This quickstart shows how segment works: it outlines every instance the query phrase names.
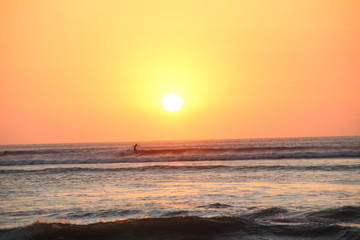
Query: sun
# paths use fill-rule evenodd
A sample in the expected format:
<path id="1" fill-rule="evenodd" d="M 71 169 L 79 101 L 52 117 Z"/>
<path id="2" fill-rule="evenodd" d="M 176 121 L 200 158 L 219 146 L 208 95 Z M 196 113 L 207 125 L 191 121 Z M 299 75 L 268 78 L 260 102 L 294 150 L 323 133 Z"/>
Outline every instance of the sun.
<path id="1" fill-rule="evenodd" d="M 181 109 L 183 105 L 183 101 L 181 96 L 177 94 L 173 93 L 172 93 L 165 95 L 162 101 L 162 105 L 164 108 L 166 110 L 170 112 L 175 112 Z"/>

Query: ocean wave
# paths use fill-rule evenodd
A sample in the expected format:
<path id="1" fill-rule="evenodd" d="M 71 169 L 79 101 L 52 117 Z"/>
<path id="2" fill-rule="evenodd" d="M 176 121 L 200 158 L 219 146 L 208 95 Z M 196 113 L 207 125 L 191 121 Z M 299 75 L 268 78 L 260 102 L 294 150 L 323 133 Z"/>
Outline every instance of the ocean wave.
<path id="1" fill-rule="evenodd" d="M 228 147 L 202 147 L 174 148 L 146 149 L 146 148 L 137 150 L 136 156 L 142 156 L 187 155 L 194 155 L 233 154 L 278 153 L 288 153 L 311 152 L 330 152 L 353 151 L 360 151 L 360 144 L 353 146 L 258 146 L 236 147 L 232 146 Z M 92 153 L 116 153 L 120 157 L 133 156 L 134 154 L 132 149 L 120 149 L 115 146 L 110 146 L 106 147 L 69 148 L 57 148 L 16 150 L 4 150 L 0 151 L 0 156 L 10 156 L 33 155 L 67 154 Z"/>
<path id="2" fill-rule="evenodd" d="M 102 148 L 82 149 L 78 148 L 74 149 L 70 149 L 64 148 L 66 149 L 44 149 L 24 150 L 10 150 L 0 151 L 0 156 L 5 156 L 32 155 L 39 155 L 58 154 L 74 154 L 83 153 L 96 152 L 103 151 L 103 152 L 107 151 Z"/>
<path id="3" fill-rule="evenodd" d="M 134 153 L 132 149 L 127 147 L 131 144 L 102 144 L 44 145 L 38 146 L 34 145 L 19 147 L 3 147 L 0 152 L 0 166 L 25 165 L 64 164 L 92 164 L 146 162 L 190 161 L 229 160 L 278 159 L 299 159 L 322 158 L 360 158 L 360 143 L 354 139 L 349 142 L 343 142 L 346 138 L 341 138 L 341 140 L 335 141 L 316 141 L 304 140 L 299 142 L 294 140 L 285 142 L 278 140 L 261 140 L 247 142 L 237 141 L 223 141 L 197 143 L 193 142 L 179 142 L 175 144 L 164 143 L 160 144 L 149 143 Z"/>
<path id="4" fill-rule="evenodd" d="M 96 158 L 87 158 L 83 157 L 79 158 L 64 157 L 59 159 L 28 159 L 24 158 L 12 159 L 0 158 L 0 166 L 23 165 L 32 165 L 55 164 L 100 164 L 109 163 L 154 162 L 188 161 L 202 161 L 225 160 L 247 160 L 270 159 L 294 159 L 339 158 L 360 158 L 360 151 L 333 151 L 327 152 L 290 152 L 278 153 L 278 152 L 255 154 L 247 153 L 249 154 L 205 154 L 183 155 L 167 155 L 151 156 L 140 154 L 122 156 L 104 157 L 99 156 Z"/>
<path id="5" fill-rule="evenodd" d="M 360 146 L 356 147 L 345 147 L 323 146 L 313 146 L 309 147 L 305 146 L 299 146 L 295 147 L 291 146 L 286 146 L 278 147 L 280 146 L 269 147 L 265 147 L 253 146 L 251 147 L 232 147 L 210 148 L 201 148 L 197 147 L 191 148 L 175 148 L 153 149 L 141 149 L 136 151 L 137 156 L 155 156 L 162 155 L 160 156 L 169 155 L 197 155 L 230 154 L 248 154 L 275 153 L 289 153 L 312 152 L 331 152 L 354 151 L 360 151 Z M 122 157 L 130 155 L 133 155 L 133 151 L 126 150 L 128 151 L 119 152 L 119 156 Z"/>
<path id="6" fill-rule="evenodd" d="M 123 167 L 117 167 L 109 168 L 103 167 L 99 168 L 93 167 L 57 167 L 38 169 L 0 169 L 0 174 L 22 174 L 26 173 L 41 174 L 59 174 L 68 173 L 91 172 L 133 172 L 170 171 L 210 171 L 214 170 L 227 172 L 234 171 L 242 172 L 255 171 L 356 171 L 360 170 L 360 164 L 344 165 L 313 165 L 315 166 L 307 165 L 303 166 L 295 165 L 252 165 L 240 166 L 218 165 L 186 165 L 182 166 L 166 165 L 158 165 L 134 167 L 135 166 Z"/>
<path id="7" fill-rule="evenodd" d="M 0 238 L 4 240 L 61 239 L 105 239 L 135 239 L 206 239 L 210 240 L 215 239 L 299 239 L 359 239 L 360 233 L 360 228 L 356 225 L 342 224 L 343 221 L 359 223 L 359 217 L 360 207 L 346 206 L 341 208 L 331 209 L 305 214 L 301 217 L 295 218 L 291 221 L 286 221 L 286 218 L 279 218 L 279 214 L 284 215 L 288 214 L 288 210 L 281 208 L 272 208 L 257 210 L 252 213 L 241 216 L 231 216 L 213 217 L 209 218 L 194 216 L 175 216 L 155 218 L 150 218 L 128 219 L 88 224 L 73 224 L 66 222 L 43 222 L 39 221 L 28 226 L 9 229 L 0 230 Z M 331 222 L 321 221 L 321 218 L 327 218 L 329 217 L 337 222 Z M 281 221 L 268 221 L 264 222 L 264 219 L 283 220 Z M 349 216 L 352 221 L 347 221 Z"/>
<path id="8" fill-rule="evenodd" d="M 360 224 L 360 207 L 350 206 L 344 206 L 344 207 L 328 209 L 307 214 L 306 217 L 309 218 L 314 218 L 331 219 L 340 221 L 345 222 L 349 222 L 356 223 Z"/>
<path id="9" fill-rule="evenodd" d="M 213 204 L 198 206 L 198 208 L 216 209 L 220 209 L 232 207 L 231 205 L 219 203 L 213 203 Z"/>
<path id="10" fill-rule="evenodd" d="M 289 211 L 283 208 L 277 207 L 273 207 L 271 208 L 263 209 L 256 211 L 253 212 L 246 215 L 244 216 L 247 218 L 254 219 L 265 218 L 277 216 L 280 214 L 283 214 Z"/>
<path id="11" fill-rule="evenodd" d="M 68 218 L 77 218 L 75 219 L 82 218 L 105 218 L 111 216 L 120 216 L 136 214 L 140 213 L 140 210 L 132 209 L 134 210 L 127 210 L 129 209 L 121 210 L 111 210 L 108 209 L 104 210 L 98 210 L 94 212 L 84 212 L 80 210 L 76 211 L 72 212 L 74 213 L 69 213 L 65 216 Z"/>

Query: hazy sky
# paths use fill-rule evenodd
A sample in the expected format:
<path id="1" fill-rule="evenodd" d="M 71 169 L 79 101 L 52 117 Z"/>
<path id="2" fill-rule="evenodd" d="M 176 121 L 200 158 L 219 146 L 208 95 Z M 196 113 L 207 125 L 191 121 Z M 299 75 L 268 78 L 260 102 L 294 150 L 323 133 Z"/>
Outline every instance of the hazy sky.
<path id="1" fill-rule="evenodd" d="M 1 110 L 0 127 L 0 144 L 79 142 L 125 141 L 193 139 L 242 138 L 360 135 L 360 2 L 356 0 L 243 0 L 183 0 L 179 1 L 159 0 L 134 0 L 130 1 L 108 0 L 43 0 L 19 1 L 0 1 L 0 106 Z M 161 107 L 161 98 L 168 92 L 176 92 L 184 98 L 184 108 L 171 114 Z"/>

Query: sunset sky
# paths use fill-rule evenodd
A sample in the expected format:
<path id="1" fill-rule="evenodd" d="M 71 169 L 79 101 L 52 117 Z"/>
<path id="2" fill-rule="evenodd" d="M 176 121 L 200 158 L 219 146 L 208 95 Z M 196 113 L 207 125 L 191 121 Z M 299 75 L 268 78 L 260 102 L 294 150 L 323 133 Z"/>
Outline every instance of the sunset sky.
<path id="1" fill-rule="evenodd" d="M 130 1 L 108 0 L 41 0 L 21 1 L 0 1 L 0 144 L 14 144 L 164 140 L 290 137 L 360 135 L 360 1 L 354 0 L 242 0 L 183 0 L 179 1 L 159 0 L 134 0 Z M 176 93 L 183 97 L 183 108 L 176 112 L 168 112 L 161 106 L 162 98 L 169 93 Z"/>

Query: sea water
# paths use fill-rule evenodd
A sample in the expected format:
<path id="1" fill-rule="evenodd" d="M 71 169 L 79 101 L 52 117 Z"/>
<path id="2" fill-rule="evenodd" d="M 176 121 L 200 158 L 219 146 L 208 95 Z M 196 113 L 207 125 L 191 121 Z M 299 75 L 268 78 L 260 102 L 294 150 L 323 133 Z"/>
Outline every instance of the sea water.
<path id="1" fill-rule="evenodd" d="M 360 239 L 360 137 L 333 137 L 321 138 L 257 139 L 154 142 L 140 142 L 135 154 L 132 147 L 136 143 L 98 143 L 0 146 L 0 239 L 282 239 Z"/>

